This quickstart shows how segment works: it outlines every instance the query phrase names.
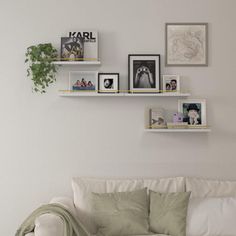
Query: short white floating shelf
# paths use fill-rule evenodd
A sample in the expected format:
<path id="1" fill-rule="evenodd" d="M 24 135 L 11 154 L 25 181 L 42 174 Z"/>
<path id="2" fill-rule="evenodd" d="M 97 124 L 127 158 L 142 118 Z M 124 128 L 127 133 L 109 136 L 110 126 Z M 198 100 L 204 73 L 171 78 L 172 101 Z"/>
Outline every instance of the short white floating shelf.
<path id="1" fill-rule="evenodd" d="M 63 91 L 59 91 L 59 96 L 68 97 L 187 97 L 191 95 L 188 93 L 178 93 L 174 94 L 162 93 L 151 94 L 153 93 L 146 94 L 142 93 L 105 93 L 87 92 L 75 92 Z"/>
<path id="2" fill-rule="evenodd" d="M 101 62 L 99 61 L 54 61 L 53 64 L 58 65 L 101 65 Z"/>
<path id="3" fill-rule="evenodd" d="M 176 133 L 174 132 L 179 133 L 207 133 L 211 132 L 211 129 L 207 128 L 189 128 L 187 129 L 145 129 L 146 132 L 161 133 Z"/>

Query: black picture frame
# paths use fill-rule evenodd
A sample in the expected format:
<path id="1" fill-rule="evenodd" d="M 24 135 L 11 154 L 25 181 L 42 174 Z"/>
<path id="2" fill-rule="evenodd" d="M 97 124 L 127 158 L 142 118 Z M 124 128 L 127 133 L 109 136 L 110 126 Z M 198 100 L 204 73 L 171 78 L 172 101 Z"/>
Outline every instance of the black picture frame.
<path id="1" fill-rule="evenodd" d="M 98 93 L 109 93 L 107 94 L 119 93 L 120 87 L 119 78 L 119 76 L 120 78 L 119 73 L 98 73 L 98 77 L 97 81 L 98 87 Z M 108 78 L 109 74 L 111 76 L 117 76 L 117 89 L 115 89 L 112 91 L 113 90 L 109 90 L 105 91 L 107 90 L 103 88 L 103 89 L 101 88 L 100 83 L 101 76 L 107 76 Z"/>
<path id="2" fill-rule="evenodd" d="M 161 91 L 161 55 L 159 54 L 129 54 L 128 57 L 128 92 L 131 93 L 160 93 Z M 134 72 L 135 68 L 133 67 L 137 67 L 138 63 L 143 68 L 147 67 L 150 75 L 154 74 L 154 86 L 149 80 L 151 88 L 150 88 L 144 87 L 146 88 L 136 88 L 139 86 L 136 84 L 134 89 Z M 137 58 L 138 59 L 135 66 L 131 63 L 135 61 L 131 59 Z M 141 69 L 140 67 L 136 72 L 137 77 L 137 71 Z"/>

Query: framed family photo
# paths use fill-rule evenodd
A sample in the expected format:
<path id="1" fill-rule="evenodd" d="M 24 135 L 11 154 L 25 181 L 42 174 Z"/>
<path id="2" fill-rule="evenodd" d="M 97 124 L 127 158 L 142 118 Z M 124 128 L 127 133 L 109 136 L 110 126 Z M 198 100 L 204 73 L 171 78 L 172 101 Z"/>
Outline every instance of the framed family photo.
<path id="1" fill-rule="evenodd" d="M 119 93 L 119 73 L 98 73 L 98 93 Z"/>
<path id="2" fill-rule="evenodd" d="M 182 100 L 179 100 L 178 103 L 178 112 L 182 113 L 183 115 L 183 122 L 185 122 L 192 126 L 206 126 L 207 122 L 206 121 L 206 100 L 204 99 L 186 99 Z"/>
<path id="3" fill-rule="evenodd" d="M 163 93 L 179 93 L 180 91 L 180 76 L 178 75 L 163 75 L 163 82 L 162 80 L 163 88 Z"/>
<path id="4" fill-rule="evenodd" d="M 69 72 L 69 90 L 73 91 L 82 92 L 86 92 L 84 91 L 91 92 L 96 92 L 97 90 L 97 78 L 98 72 L 90 71 L 71 71 L 73 72 Z"/>
<path id="5" fill-rule="evenodd" d="M 166 37 L 165 42 L 166 46 L 166 66 L 208 66 L 208 23 L 166 23 L 166 34 L 165 32 Z"/>
<path id="6" fill-rule="evenodd" d="M 129 85 L 129 92 L 134 93 L 156 93 L 160 92 L 160 55 L 158 54 L 130 54 L 128 57 L 128 63 Z"/>

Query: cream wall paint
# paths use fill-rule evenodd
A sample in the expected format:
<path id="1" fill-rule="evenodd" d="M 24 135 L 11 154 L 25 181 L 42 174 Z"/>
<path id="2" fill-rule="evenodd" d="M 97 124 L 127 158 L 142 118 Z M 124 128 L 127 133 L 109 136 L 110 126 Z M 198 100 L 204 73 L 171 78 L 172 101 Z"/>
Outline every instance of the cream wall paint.
<path id="1" fill-rule="evenodd" d="M 40 0 L 23 0 L 19 1 L 1 0 L 0 17 L 0 26 L 1 30 L 0 103 L 1 110 L 0 123 L 1 130 L 0 135 L 1 146 L 0 151 L 0 206 L 1 212 L 0 235 L 9 236 L 14 234 L 16 228 L 28 214 L 42 202 L 47 202 L 54 196 L 71 195 L 70 180 L 72 176 L 84 175 L 89 176 L 198 176 L 227 179 L 236 179 L 235 162 L 236 127 L 235 123 L 236 109 L 235 102 L 236 72 L 235 59 L 236 43 L 235 18 L 236 0 L 104 0 Z M 66 83 L 66 73 L 74 67 L 61 70 L 57 84 L 51 87 L 46 95 L 33 94 L 30 89 L 31 83 L 26 77 L 24 54 L 27 46 L 42 42 L 51 42 L 59 47 L 60 37 L 68 31 L 83 28 L 97 29 L 100 34 L 100 56 L 102 61 L 101 72 L 120 72 L 122 88 L 126 88 L 127 80 L 127 54 L 132 53 L 160 53 L 162 57 L 162 73 L 174 73 L 182 75 L 185 88 L 190 89 L 193 97 L 207 98 L 208 120 L 213 130 L 211 134 L 154 134 L 144 133 L 144 110 L 150 106 L 165 106 L 174 111 L 177 106 L 177 100 L 170 98 L 62 98 L 57 95 L 58 88 Z M 200 67 L 164 68 L 164 26 L 165 22 L 209 22 L 209 67 Z"/>

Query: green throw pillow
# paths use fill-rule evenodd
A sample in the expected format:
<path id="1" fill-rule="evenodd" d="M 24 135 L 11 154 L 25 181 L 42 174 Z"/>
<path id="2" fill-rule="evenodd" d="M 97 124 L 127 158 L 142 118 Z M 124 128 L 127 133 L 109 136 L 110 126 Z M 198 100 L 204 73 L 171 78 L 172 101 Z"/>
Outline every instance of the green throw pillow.
<path id="1" fill-rule="evenodd" d="M 187 212 L 189 199 L 191 192 L 167 193 L 157 193 L 150 190 L 150 214 L 149 218 L 150 222 L 150 231 L 160 234 L 167 234 L 173 236 L 186 236 L 186 224 Z"/>
<path id="2" fill-rule="evenodd" d="M 98 227 L 98 236 L 112 236 L 135 235 L 142 235 L 149 234 L 148 213 L 148 208 L 147 189 L 145 189 L 128 192 L 105 193 L 101 194 L 97 193 L 92 193 L 92 206 L 95 222 Z"/>

